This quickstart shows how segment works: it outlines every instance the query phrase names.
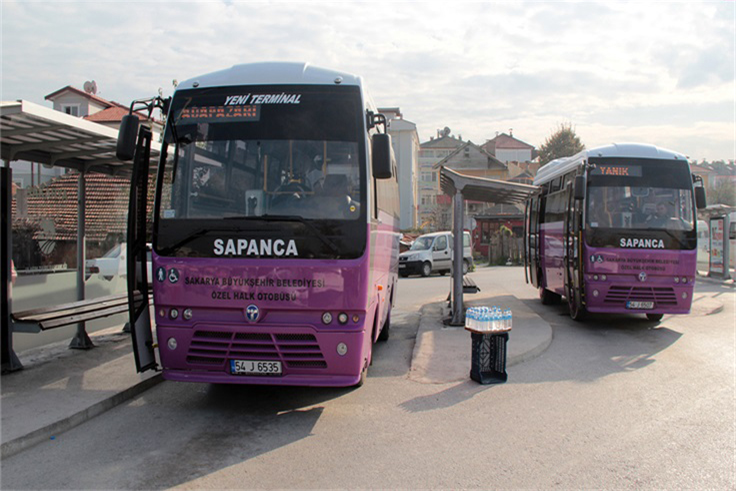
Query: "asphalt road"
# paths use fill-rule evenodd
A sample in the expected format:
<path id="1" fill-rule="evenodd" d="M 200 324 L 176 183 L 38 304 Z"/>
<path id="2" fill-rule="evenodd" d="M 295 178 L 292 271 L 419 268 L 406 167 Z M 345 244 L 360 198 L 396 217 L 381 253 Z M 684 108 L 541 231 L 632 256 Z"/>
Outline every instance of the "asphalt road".
<path id="1" fill-rule="evenodd" d="M 666 317 L 658 326 L 638 316 L 595 316 L 585 324 L 571 322 L 563 307 L 543 307 L 536 298 L 535 290 L 525 285 L 521 268 L 488 268 L 472 274 L 478 285 L 497 283 L 527 303 L 553 326 L 554 340 L 539 358 L 512 367 L 505 385 L 482 386 L 470 381 L 448 384 L 422 384 L 407 379 L 422 304 L 444 299 L 450 287 L 450 277 L 410 278 L 400 280 L 390 340 L 377 346 L 366 384 L 358 389 L 240 387 L 164 382 L 139 397 L 49 441 L 2 461 L 2 489 L 112 489 L 337 488 L 470 488 L 733 489 L 735 453 L 735 360 L 734 290 L 699 282 L 697 289 L 724 300 L 724 310 L 716 315 Z"/>

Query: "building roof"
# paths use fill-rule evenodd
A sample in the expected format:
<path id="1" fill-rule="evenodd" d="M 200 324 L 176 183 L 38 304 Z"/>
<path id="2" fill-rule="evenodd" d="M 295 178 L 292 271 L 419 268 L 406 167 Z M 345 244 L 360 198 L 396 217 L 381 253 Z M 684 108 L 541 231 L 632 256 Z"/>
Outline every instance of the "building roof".
<path id="1" fill-rule="evenodd" d="M 468 141 L 461 145 L 439 162 L 433 166 L 433 169 L 437 169 L 443 166 L 448 167 L 451 162 L 459 153 L 464 151 L 467 148 L 473 148 L 479 153 L 487 158 L 487 168 L 491 168 L 493 166 L 503 168 L 509 167 L 504 163 L 499 160 L 479 146 L 468 140 Z"/>
<path id="2" fill-rule="evenodd" d="M 77 241 L 77 210 L 78 178 L 79 174 L 69 172 L 38 188 L 32 188 L 27 197 L 27 211 L 24 217 L 18 217 L 14 210 L 15 223 L 22 222 L 39 225 L 39 229 L 34 234 L 34 239 L 56 241 Z M 85 177 L 86 210 L 85 215 L 85 232 L 87 240 L 96 242 L 106 240 L 109 234 L 123 236 L 127 229 L 127 212 L 130 184 L 129 179 L 88 172 Z M 40 227 L 43 221 L 52 220 L 53 226 Z M 13 208 L 16 209 L 16 199 L 13 199 Z"/>
<path id="3" fill-rule="evenodd" d="M 446 135 L 441 137 L 432 139 L 426 142 L 420 144 L 421 149 L 434 148 L 455 148 L 465 143 L 461 140 L 449 135 Z"/>
<path id="4" fill-rule="evenodd" d="M 495 153 L 495 150 L 500 149 L 517 150 L 528 149 L 533 150 L 535 147 L 504 133 L 501 133 L 494 138 L 487 141 L 482 145 L 480 146 L 491 153 Z"/>
<path id="5" fill-rule="evenodd" d="M 117 106 L 124 107 L 120 104 L 116 102 L 107 100 L 94 94 L 91 94 L 84 91 L 76 88 L 70 85 L 64 87 L 45 96 L 45 100 L 52 100 L 52 101 L 60 95 L 65 92 L 71 92 L 77 95 L 79 95 L 96 102 L 104 106 L 109 107 Z"/>

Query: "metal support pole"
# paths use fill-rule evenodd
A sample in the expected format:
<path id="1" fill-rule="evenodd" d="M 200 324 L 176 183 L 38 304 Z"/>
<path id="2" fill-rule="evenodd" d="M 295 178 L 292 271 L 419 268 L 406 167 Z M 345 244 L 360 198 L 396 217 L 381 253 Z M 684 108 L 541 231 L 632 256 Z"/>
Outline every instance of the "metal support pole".
<path id="1" fill-rule="evenodd" d="M 11 319 L 12 307 L 12 286 L 11 282 L 12 238 L 12 170 L 6 160 L 5 166 L 0 169 L 0 205 L 2 220 L 2 242 L 0 246 L 0 317 L 2 336 L 0 343 L 1 358 L 2 366 L 1 370 L 3 374 L 20 370 L 24 368 L 13 349 L 13 332 Z"/>
<path id="2" fill-rule="evenodd" d="M 85 170 L 79 172 L 78 187 L 78 223 L 77 246 L 77 300 L 85 300 L 85 271 L 86 249 L 86 223 L 85 219 L 86 203 L 86 187 Z M 86 323 L 82 320 L 78 325 L 76 334 L 69 346 L 70 349 L 92 349 L 94 346 L 86 331 Z"/>
<path id="3" fill-rule="evenodd" d="M 464 314 L 463 291 L 463 258 L 464 254 L 463 243 L 463 225 L 464 221 L 463 212 L 463 198 L 461 190 L 457 188 L 453 201 L 453 283 L 452 318 L 450 324 L 454 326 L 460 326 L 464 325 Z"/>

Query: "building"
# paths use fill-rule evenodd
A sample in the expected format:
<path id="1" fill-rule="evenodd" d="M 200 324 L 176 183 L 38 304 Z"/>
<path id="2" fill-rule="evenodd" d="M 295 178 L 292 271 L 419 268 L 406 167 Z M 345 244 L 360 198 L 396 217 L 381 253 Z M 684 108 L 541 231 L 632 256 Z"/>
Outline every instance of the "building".
<path id="1" fill-rule="evenodd" d="M 450 135 L 450 129 L 446 128 L 438 132 L 437 137 L 431 137 L 429 141 L 420 144 L 419 159 L 418 202 L 419 228 L 428 231 L 440 230 L 439 218 L 442 212 L 437 202 L 438 196 L 443 196 L 440 187 L 438 171 L 434 168 L 436 164 L 452 153 L 463 144 L 461 135 L 456 138 Z"/>
<path id="2" fill-rule="evenodd" d="M 419 191 L 418 185 L 419 165 L 419 152 L 420 144 L 416 124 L 404 119 L 399 107 L 392 108 L 381 108 L 377 110 L 388 118 L 388 132 L 391 136 L 393 148 L 396 157 L 399 176 L 400 206 L 400 229 L 405 230 L 418 228 L 418 213 Z"/>
<path id="3" fill-rule="evenodd" d="M 504 133 L 498 134 L 492 139 L 486 141 L 481 147 L 485 151 L 492 155 L 500 161 L 505 163 L 514 162 L 531 162 L 537 157 L 537 153 L 535 147 L 513 137 L 511 130 L 509 135 Z"/>

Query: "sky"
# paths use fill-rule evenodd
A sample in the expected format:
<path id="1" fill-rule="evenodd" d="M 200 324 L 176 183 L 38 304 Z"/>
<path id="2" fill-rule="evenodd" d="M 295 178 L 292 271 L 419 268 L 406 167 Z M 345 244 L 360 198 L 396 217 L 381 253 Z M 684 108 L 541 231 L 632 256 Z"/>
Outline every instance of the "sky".
<path id="1" fill-rule="evenodd" d="M 3 101 L 22 99 L 46 105 L 45 96 L 69 84 L 82 90 L 85 81 L 95 80 L 101 97 L 128 105 L 133 99 L 173 93 L 172 80 L 184 80 L 237 64 L 261 61 L 301 61 L 362 76 L 378 107 L 400 107 L 405 119 L 415 123 L 422 143 L 447 126 L 455 136 L 480 144 L 503 132 L 538 147 L 562 125 L 570 124 L 588 149 L 614 142 L 644 142 L 675 150 L 694 160 L 736 160 L 736 3 L 732 0 L 701 2 L 449 2 L 317 2 L 245 2 L 235 1 L 169 2 L 67 1 L 59 2 L 1 1 L 1 97 Z"/>

